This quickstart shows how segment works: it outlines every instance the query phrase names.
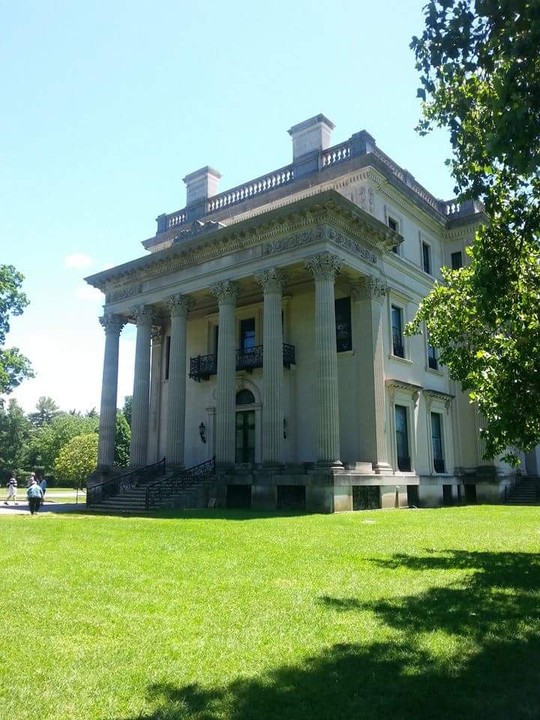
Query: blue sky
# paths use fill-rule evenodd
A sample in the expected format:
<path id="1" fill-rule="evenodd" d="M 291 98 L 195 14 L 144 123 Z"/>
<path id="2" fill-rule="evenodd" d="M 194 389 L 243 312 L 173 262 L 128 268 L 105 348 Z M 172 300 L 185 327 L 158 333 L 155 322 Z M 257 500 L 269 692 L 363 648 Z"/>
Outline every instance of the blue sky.
<path id="1" fill-rule="evenodd" d="M 38 376 L 11 394 L 30 412 L 41 395 L 51 396 L 63 410 L 99 408 L 104 338 L 98 318 L 102 313 L 102 295 L 85 284 L 83 277 L 146 254 L 140 242 L 156 233 L 155 217 L 185 206 L 184 175 L 208 164 L 221 172 L 220 191 L 287 164 L 293 159 L 289 127 L 321 112 L 336 124 L 331 144 L 338 144 L 364 128 L 373 135 L 379 146 L 439 198 L 452 198 L 452 183 L 443 161 L 451 154 L 447 138 L 441 131 L 421 139 L 414 130 L 421 111 L 415 92 L 420 83 L 409 45 L 412 35 L 423 32 L 422 0 L 335 0 L 331 3 L 238 0 L 186 3 L 163 0 L 94 0 L 88 4 L 76 0 L 0 0 L 0 66 L 2 97 L 0 121 L 0 263 L 13 264 L 25 277 L 23 288 L 31 302 L 23 316 L 14 318 L 6 345 L 17 346 L 31 361 Z M 132 390 L 134 331 L 126 329 L 122 335 L 120 355 L 119 406 Z"/>

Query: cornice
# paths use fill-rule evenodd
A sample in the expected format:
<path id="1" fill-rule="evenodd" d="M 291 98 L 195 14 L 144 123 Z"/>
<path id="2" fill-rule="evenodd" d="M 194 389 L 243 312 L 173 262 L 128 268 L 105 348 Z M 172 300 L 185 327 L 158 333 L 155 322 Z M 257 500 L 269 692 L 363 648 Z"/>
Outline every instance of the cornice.
<path id="1" fill-rule="evenodd" d="M 180 242 L 168 248 L 86 278 L 87 282 L 105 292 L 107 303 L 132 297 L 142 292 L 142 282 L 243 250 L 257 246 L 266 247 L 265 253 L 280 252 L 279 245 L 272 245 L 277 239 L 286 240 L 286 236 L 325 225 L 329 225 L 325 239 L 358 254 L 373 263 L 376 257 L 399 242 L 400 236 L 382 223 L 332 189 L 280 209 L 269 211 L 263 216 L 247 220 L 228 227 L 217 228 L 202 236 L 186 242 Z"/>

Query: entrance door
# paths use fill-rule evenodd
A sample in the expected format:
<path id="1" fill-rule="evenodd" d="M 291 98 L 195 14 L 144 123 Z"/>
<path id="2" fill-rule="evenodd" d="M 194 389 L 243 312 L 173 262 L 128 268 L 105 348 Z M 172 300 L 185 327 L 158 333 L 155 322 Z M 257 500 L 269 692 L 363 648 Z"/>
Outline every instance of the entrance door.
<path id="1" fill-rule="evenodd" d="M 236 448 L 235 459 L 236 463 L 255 463 L 255 411 L 249 410 L 247 411 L 237 411 L 236 416 Z"/>

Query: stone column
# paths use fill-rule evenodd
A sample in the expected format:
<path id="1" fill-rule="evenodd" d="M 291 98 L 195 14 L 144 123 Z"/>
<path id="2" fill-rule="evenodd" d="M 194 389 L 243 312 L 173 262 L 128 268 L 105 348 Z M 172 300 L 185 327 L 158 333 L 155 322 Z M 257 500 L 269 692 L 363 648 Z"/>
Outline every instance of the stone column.
<path id="1" fill-rule="evenodd" d="M 335 277 L 341 266 L 341 261 L 335 255 L 325 252 L 308 259 L 305 263 L 306 268 L 312 273 L 315 281 L 315 324 L 317 379 L 318 448 L 317 465 L 324 467 L 342 467 L 340 457 L 339 406 L 334 287 Z"/>
<path id="2" fill-rule="evenodd" d="M 162 380 L 162 373 L 164 336 L 162 327 L 154 327 L 152 333 L 150 383 L 149 428 L 148 453 L 149 462 L 156 462 L 162 459 L 160 455 L 160 438 L 161 426 L 160 419 Z"/>
<path id="3" fill-rule="evenodd" d="M 262 419 L 262 461 L 264 465 L 273 466 L 282 464 L 283 442 L 283 337 L 282 314 L 282 278 L 278 270 L 270 269 L 255 275 L 262 287 L 264 295 L 263 345 L 263 396 Z"/>
<path id="4" fill-rule="evenodd" d="M 377 473 L 393 472 L 388 462 L 388 451 L 385 433 L 386 420 L 382 317 L 382 304 L 388 291 L 387 287 L 380 279 L 372 277 L 364 277 L 352 291 L 352 296 L 356 304 L 354 316 L 357 341 L 360 396 L 360 460 L 370 461 Z"/>
<path id="5" fill-rule="evenodd" d="M 168 400 L 166 455 L 167 463 L 172 465 L 183 466 L 184 460 L 185 425 L 186 393 L 186 348 L 187 314 L 194 303 L 192 298 L 179 294 L 169 296 L 168 303 L 171 315 L 171 333 L 169 371 Z"/>
<path id="6" fill-rule="evenodd" d="M 105 344 L 100 413 L 98 452 L 98 469 L 102 470 L 112 466 L 114 462 L 115 451 L 118 375 L 119 353 L 119 340 L 120 334 L 126 322 L 121 316 L 109 313 L 98 319 L 106 332 Z"/>
<path id="7" fill-rule="evenodd" d="M 216 436 L 215 440 L 216 456 L 216 462 L 222 466 L 233 465 L 235 460 L 236 358 L 236 329 L 235 312 L 238 289 L 230 280 L 219 283 L 212 288 L 213 295 L 218 299 L 219 309 L 219 339 L 217 365 L 216 414 Z"/>
<path id="8" fill-rule="evenodd" d="M 132 412 L 131 442 L 130 451 L 130 466 L 143 466 L 147 464 L 150 374 L 150 353 L 152 326 L 152 311 L 150 307 L 141 305 L 131 309 L 131 314 L 135 317 L 137 325 Z"/>

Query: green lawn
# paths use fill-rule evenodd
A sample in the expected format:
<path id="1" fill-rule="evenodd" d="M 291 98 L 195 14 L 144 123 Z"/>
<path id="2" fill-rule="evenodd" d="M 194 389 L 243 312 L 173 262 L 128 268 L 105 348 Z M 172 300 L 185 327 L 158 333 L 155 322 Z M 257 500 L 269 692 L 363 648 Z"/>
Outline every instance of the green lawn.
<path id="1" fill-rule="evenodd" d="M 540 711 L 540 508 L 483 506 L 416 511 L 379 511 L 333 515 L 279 516 L 208 510 L 151 518 L 45 514 L 2 517 L 0 526 L 4 559 L 1 572 L 3 632 L 0 655 L 3 678 L 0 691 L 0 717 L 12 720 L 52 718 L 56 720 L 249 720 L 403 720 L 537 720 Z"/>

